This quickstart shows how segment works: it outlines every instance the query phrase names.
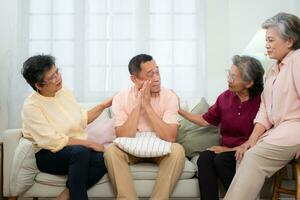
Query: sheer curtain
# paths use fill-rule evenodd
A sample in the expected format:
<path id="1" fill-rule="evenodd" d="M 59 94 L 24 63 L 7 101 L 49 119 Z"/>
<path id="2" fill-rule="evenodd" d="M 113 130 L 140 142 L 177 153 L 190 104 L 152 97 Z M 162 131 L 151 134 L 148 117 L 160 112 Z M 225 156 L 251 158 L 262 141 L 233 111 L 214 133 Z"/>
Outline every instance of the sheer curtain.
<path id="1" fill-rule="evenodd" d="M 203 0 L 20 0 L 21 17 L 20 32 L 20 50 L 18 54 L 22 61 L 30 56 L 38 54 L 51 54 L 57 58 L 57 65 L 62 71 L 64 85 L 72 90 L 78 100 L 82 102 L 99 101 L 123 89 L 128 88 L 131 84 L 127 67 L 129 61 L 135 54 L 146 53 L 152 55 L 159 66 L 161 73 L 163 86 L 173 89 L 181 98 L 197 98 L 205 95 L 205 57 L 204 14 L 205 6 Z M 10 108 L 14 111 L 21 110 L 21 103 L 31 90 L 24 82 L 16 81 L 19 85 L 20 94 L 11 93 L 10 98 L 18 99 L 17 103 L 11 103 Z M 9 119 L 21 118 L 19 112 L 11 112 Z M 18 66 L 17 73 L 21 70 Z"/>

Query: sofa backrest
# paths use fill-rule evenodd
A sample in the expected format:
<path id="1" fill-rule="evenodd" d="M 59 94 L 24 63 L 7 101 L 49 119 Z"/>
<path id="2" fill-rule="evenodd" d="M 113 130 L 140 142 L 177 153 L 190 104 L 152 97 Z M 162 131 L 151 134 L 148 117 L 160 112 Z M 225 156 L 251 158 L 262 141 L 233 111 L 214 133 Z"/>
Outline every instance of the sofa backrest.
<path id="1" fill-rule="evenodd" d="M 79 104 L 85 109 L 88 110 L 92 108 L 98 104 L 98 102 L 84 102 L 82 103 Z M 99 117 L 102 118 L 110 118 L 112 117 L 111 113 L 111 109 L 109 108 L 108 108 L 104 110 Z"/>
<path id="2" fill-rule="evenodd" d="M 3 144 L 3 191 L 3 195 L 5 196 L 9 196 L 11 195 L 10 190 L 10 185 L 9 187 L 10 181 L 10 176 L 13 163 L 13 160 L 15 152 L 16 149 L 22 136 L 22 134 L 21 129 L 9 129 L 4 132 L 2 136 Z"/>

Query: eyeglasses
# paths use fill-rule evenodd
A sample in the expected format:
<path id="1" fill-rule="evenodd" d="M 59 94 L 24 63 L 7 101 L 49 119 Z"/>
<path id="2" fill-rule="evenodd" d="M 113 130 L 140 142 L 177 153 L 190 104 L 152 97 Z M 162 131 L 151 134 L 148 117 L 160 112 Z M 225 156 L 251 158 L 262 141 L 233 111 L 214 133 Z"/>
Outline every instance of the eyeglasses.
<path id="1" fill-rule="evenodd" d="M 236 76 L 229 71 L 231 70 L 226 70 L 227 78 L 228 81 L 233 82 L 236 80 Z"/>
<path id="2" fill-rule="evenodd" d="M 49 77 L 51 78 L 49 78 L 40 84 L 44 84 L 45 85 L 51 83 L 53 84 L 56 83 L 57 80 L 60 75 L 60 68 L 56 68 L 55 72 Z"/>

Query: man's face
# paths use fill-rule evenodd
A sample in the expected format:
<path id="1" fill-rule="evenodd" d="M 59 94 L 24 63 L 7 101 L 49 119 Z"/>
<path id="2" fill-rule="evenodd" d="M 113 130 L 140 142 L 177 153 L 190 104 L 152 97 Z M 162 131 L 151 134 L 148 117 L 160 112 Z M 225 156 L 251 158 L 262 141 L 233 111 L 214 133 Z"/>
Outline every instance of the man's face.
<path id="1" fill-rule="evenodd" d="M 141 71 L 136 77 L 135 85 L 136 84 L 139 90 L 140 89 L 141 89 L 144 82 L 144 81 L 149 80 L 151 81 L 151 87 L 150 89 L 151 93 L 156 93 L 160 92 L 161 87 L 160 82 L 160 75 L 158 67 L 155 61 L 153 60 L 149 61 L 148 61 L 142 64 L 141 65 Z"/>

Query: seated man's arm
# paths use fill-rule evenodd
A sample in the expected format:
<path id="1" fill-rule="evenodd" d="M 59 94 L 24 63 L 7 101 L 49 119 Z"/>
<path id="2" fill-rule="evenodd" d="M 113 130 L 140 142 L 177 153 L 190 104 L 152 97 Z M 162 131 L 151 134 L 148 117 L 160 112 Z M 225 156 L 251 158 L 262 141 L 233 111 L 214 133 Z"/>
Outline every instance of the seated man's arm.
<path id="1" fill-rule="evenodd" d="M 178 109 L 179 109 L 178 99 L 175 94 L 171 92 L 169 93 L 162 94 L 162 93 L 159 95 L 166 95 L 163 97 L 167 100 L 164 103 L 164 108 L 161 108 L 165 111 L 164 112 L 162 119 L 156 114 L 150 103 L 150 99 L 151 95 L 150 90 L 150 86 L 149 82 L 141 92 L 141 101 L 142 106 L 145 109 L 154 130 L 159 136 L 162 139 L 169 142 L 175 142 L 176 140 L 178 127 L 177 118 Z"/>
<path id="2" fill-rule="evenodd" d="M 136 135 L 137 129 L 140 113 L 140 105 L 137 105 L 132 111 L 129 115 L 126 121 L 121 125 L 116 127 L 116 136 L 119 137 L 133 137 Z"/>
<path id="3" fill-rule="evenodd" d="M 125 93 L 119 93 L 113 98 L 112 107 L 112 111 L 113 115 L 115 118 L 115 124 L 116 136 L 119 137 L 133 137 L 136 135 L 138 123 L 140 115 L 141 105 L 140 96 L 138 97 L 136 101 L 136 105 L 129 114 L 126 109 L 125 109 L 127 105 L 126 104 L 124 98 L 127 98 Z"/>
<path id="4" fill-rule="evenodd" d="M 178 128 L 178 124 L 172 124 L 164 122 L 163 120 L 159 118 L 159 117 L 155 112 L 151 106 L 152 105 L 149 105 L 145 107 L 146 112 L 154 129 L 157 134 L 158 132 L 159 137 L 164 140 L 170 142 L 175 142 L 176 140 L 177 132 Z"/>

